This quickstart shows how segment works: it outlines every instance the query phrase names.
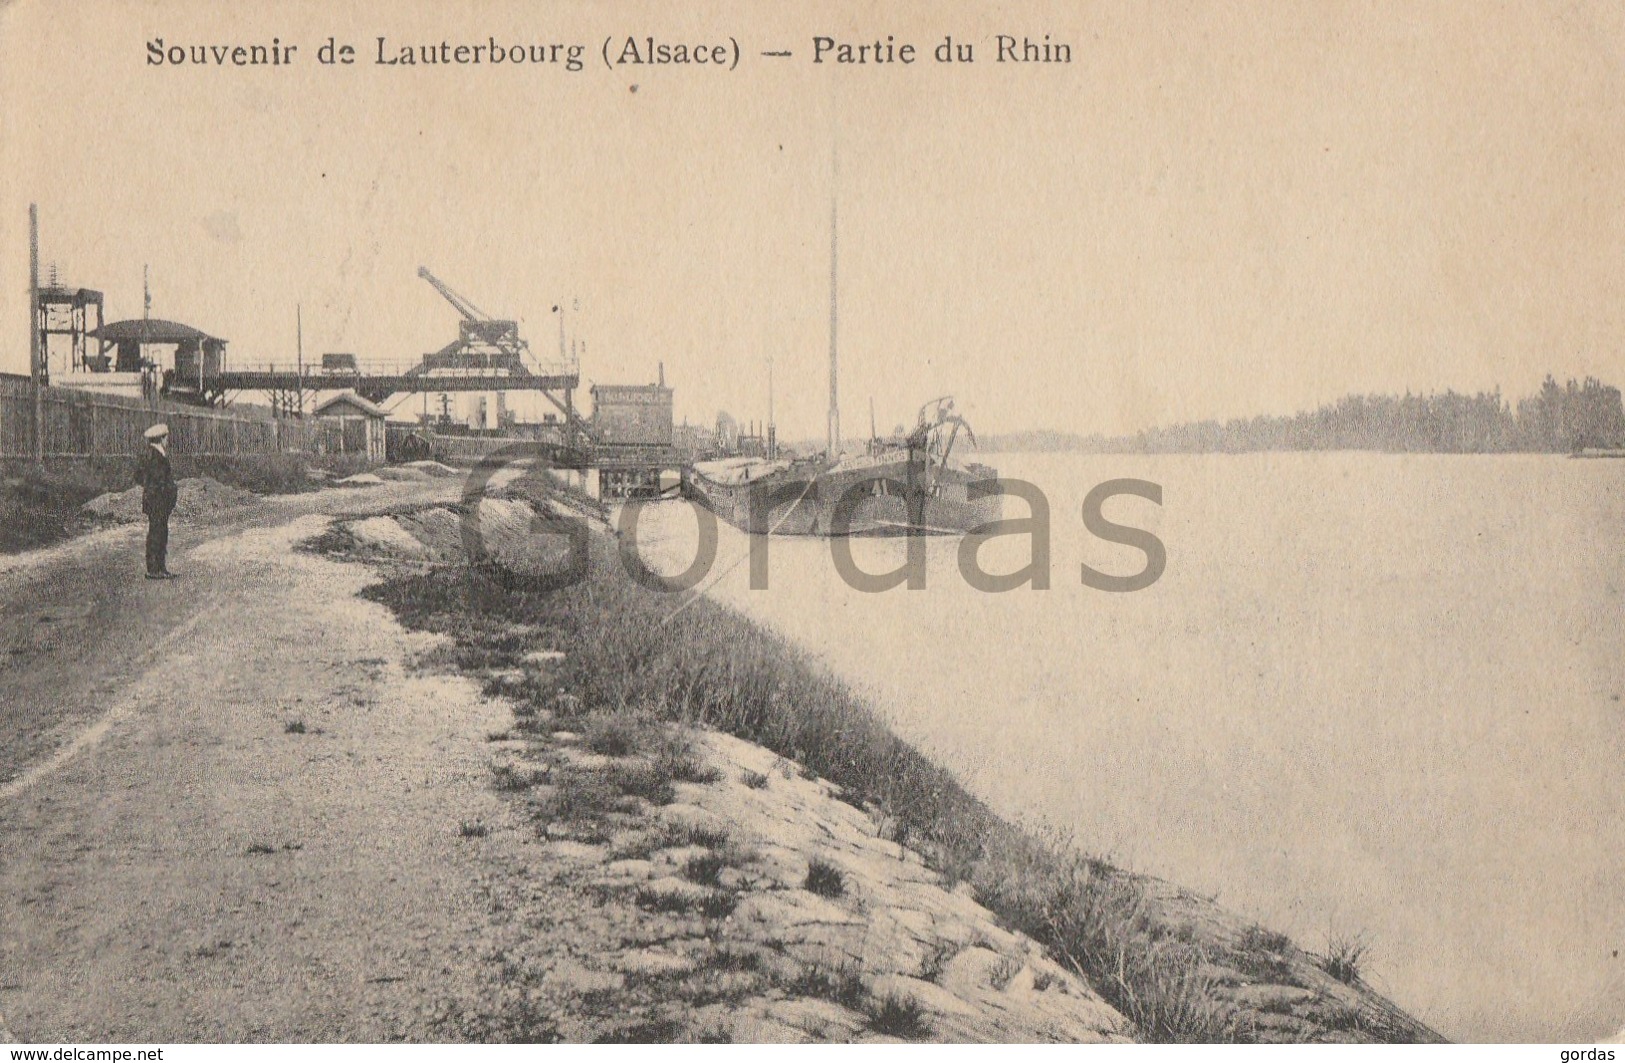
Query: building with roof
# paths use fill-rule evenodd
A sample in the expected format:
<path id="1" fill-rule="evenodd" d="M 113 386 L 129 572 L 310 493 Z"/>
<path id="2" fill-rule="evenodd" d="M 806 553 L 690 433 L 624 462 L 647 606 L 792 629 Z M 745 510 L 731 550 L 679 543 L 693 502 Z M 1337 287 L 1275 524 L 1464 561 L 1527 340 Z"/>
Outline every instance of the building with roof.
<path id="1" fill-rule="evenodd" d="M 349 390 L 330 396 L 317 405 L 314 411 L 314 449 L 320 454 L 342 454 L 360 457 L 370 462 L 384 462 L 386 455 L 386 410 Z"/>
<path id="2" fill-rule="evenodd" d="M 205 379 L 219 372 L 224 363 L 227 341 L 180 322 L 154 318 L 142 318 L 90 325 L 90 318 L 99 314 L 99 302 L 83 297 L 76 308 L 65 301 L 62 327 L 49 329 L 49 338 L 60 340 L 65 357 L 49 359 L 49 382 L 55 385 L 152 398 L 164 393 L 184 397 L 200 392 Z M 56 318 L 43 313 L 42 336 Z"/>
<path id="3" fill-rule="evenodd" d="M 673 438 L 673 391 L 665 384 L 662 364 L 658 383 L 644 385 L 618 385 L 600 384 L 592 386 L 593 410 L 592 424 L 599 445 L 607 447 L 671 447 Z"/>

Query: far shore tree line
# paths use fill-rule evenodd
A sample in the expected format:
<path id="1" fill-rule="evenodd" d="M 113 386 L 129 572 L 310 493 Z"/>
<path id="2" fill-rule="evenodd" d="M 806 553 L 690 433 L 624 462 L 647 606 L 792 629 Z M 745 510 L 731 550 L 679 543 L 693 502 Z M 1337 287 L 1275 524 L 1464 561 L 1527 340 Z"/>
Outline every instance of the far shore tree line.
<path id="1" fill-rule="evenodd" d="M 1571 453 L 1589 449 L 1625 449 L 1625 412 L 1620 389 L 1591 378 L 1560 385 L 1548 374 L 1537 393 L 1511 404 L 1497 390 L 1469 395 L 1450 390 L 1422 395 L 1350 395 L 1312 411 L 1289 415 L 1202 421 L 1144 430 L 1128 436 L 1082 435 L 1050 431 L 1013 432 L 989 439 L 983 449 L 1005 451 L 1071 451 L 1105 453 L 1182 453 L 1318 450 L 1360 450 L 1447 453 L 1541 452 Z"/>

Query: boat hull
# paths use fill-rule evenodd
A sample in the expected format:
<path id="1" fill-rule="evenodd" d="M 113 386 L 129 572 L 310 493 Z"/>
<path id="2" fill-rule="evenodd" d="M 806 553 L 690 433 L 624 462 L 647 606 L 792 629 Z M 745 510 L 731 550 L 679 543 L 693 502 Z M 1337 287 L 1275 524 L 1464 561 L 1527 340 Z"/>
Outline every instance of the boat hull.
<path id="1" fill-rule="evenodd" d="M 696 469 L 684 470 L 683 495 L 704 505 L 729 524 L 753 534 L 840 536 L 848 535 L 965 534 L 1002 518 L 1002 496 L 996 492 L 972 499 L 971 483 L 994 483 L 998 476 L 992 469 L 971 473 L 954 470 L 927 478 L 917 470 L 913 482 L 904 468 L 873 467 L 822 471 L 790 469 L 770 469 L 762 476 L 728 483 Z M 921 485 L 910 490 L 910 482 Z"/>

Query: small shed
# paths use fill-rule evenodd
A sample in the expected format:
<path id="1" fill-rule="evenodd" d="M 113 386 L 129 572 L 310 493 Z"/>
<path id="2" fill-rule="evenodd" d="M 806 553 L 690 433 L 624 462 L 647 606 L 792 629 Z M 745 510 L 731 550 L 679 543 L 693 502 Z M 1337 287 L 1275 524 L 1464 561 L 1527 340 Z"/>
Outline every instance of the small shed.
<path id="1" fill-rule="evenodd" d="M 353 392 L 347 391 L 329 397 L 317 405 L 314 411 L 316 422 L 315 446 L 318 453 L 356 455 L 372 462 L 384 462 L 386 455 L 386 413 L 382 408 Z"/>

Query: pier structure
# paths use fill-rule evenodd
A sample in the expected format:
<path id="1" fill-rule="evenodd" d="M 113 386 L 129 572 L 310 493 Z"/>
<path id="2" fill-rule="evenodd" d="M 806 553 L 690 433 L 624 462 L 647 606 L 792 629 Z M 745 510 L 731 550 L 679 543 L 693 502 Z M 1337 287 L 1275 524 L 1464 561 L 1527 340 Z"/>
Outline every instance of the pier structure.
<path id="1" fill-rule="evenodd" d="M 562 414 L 566 448 L 573 451 L 594 440 L 593 426 L 576 412 L 573 393 L 580 383 L 578 362 L 562 346 L 556 363 L 544 366 L 533 357 L 514 320 L 492 317 L 423 267 L 417 271 L 461 316 L 458 338 L 410 363 L 362 361 L 351 354 L 324 355 L 319 366 L 306 366 L 301 356 L 293 365 L 213 366 L 196 381 L 196 398 L 209 404 L 222 404 L 234 392 L 259 391 L 271 393 L 278 409 L 303 411 L 306 395 L 326 391 L 350 391 L 377 405 L 402 393 L 496 393 L 526 391 L 541 394 Z"/>

